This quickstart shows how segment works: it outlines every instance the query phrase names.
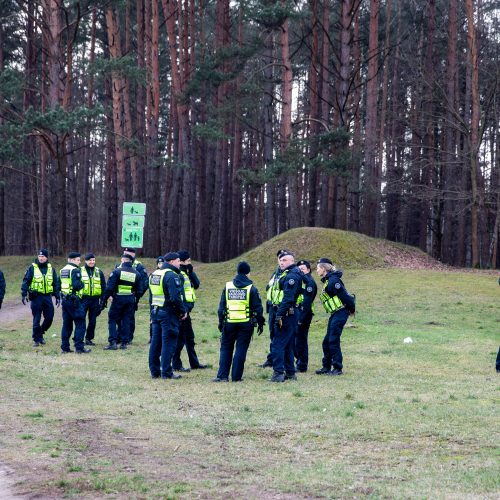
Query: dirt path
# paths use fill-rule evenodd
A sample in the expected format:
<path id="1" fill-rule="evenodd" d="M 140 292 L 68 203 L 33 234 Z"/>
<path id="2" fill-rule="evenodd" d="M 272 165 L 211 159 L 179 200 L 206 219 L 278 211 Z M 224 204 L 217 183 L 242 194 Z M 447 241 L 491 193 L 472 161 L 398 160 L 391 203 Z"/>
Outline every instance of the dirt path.
<path id="1" fill-rule="evenodd" d="M 20 319 L 28 319 L 31 315 L 31 309 L 28 304 L 25 307 L 22 303 L 10 302 L 4 302 L 0 311 L 0 326 L 7 326 L 12 323 Z"/>
<path id="2" fill-rule="evenodd" d="M 13 482 L 15 475 L 14 471 L 4 466 L 0 462 L 0 500 L 14 500 L 23 498 L 25 497 L 18 496 L 13 494 L 10 486 Z"/>

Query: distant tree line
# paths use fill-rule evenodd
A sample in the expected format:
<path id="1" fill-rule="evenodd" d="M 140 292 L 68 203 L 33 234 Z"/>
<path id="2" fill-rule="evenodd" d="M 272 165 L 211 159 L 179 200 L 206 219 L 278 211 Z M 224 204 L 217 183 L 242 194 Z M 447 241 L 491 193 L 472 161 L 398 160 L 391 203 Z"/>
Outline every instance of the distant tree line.
<path id="1" fill-rule="evenodd" d="M 499 91 L 500 17 L 497 0 L 238 0 L 81 0 L 0 0 L 0 254 L 24 254 L 44 245 L 57 254 L 75 248 L 107 253 L 119 250 L 122 202 L 147 202 L 145 253 L 153 257 L 168 249 L 188 248 L 196 259 L 207 261 L 228 259 L 294 226 L 319 226 L 346 229 L 418 246 L 447 264 L 496 268 L 500 263 L 500 106 Z"/>

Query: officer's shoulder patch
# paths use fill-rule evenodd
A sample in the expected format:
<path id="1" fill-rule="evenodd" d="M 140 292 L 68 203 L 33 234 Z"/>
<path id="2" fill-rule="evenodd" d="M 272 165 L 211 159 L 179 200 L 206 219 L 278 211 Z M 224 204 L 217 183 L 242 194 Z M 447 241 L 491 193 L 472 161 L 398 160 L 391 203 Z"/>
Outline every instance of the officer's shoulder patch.
<path id="1" fill-rule="evenodd" d="M 180 286 L 180 280 L 177 278 L 175 278 L 175 281 L 176 285 Z"/>
<path id="2" fill-rule="evenodd" d="M 295 280 L 293 279 L 289 279 L 288 283 L 291 285 L 294 285 L 295 284 Z"/>
<path id="3" fill-rule="evenodd" d="M 337 284 L 336 282 L 334 286 L 335 288 L 336 289 L 340 289 L 341 287 L 341 285 L 338 281 Z"/>
<path id="4" fill-rule="evenodd" d="M 310 286 L 306 288 L 307 292 L 312 292 L 312 290 L 313 290 L 311 286 Z"/>

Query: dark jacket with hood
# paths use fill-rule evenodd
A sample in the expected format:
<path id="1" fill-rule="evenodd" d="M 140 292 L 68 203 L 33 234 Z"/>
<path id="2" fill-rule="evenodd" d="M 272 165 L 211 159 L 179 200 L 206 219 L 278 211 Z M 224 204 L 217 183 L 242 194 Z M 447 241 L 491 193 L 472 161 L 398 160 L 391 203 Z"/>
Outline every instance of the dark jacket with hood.
<path id="1" fill-rule="evenodd" d="M 245 274 L 237 274 L 232 281 L 235 287 L 242 288 L 252 285 L 250 292 L 250 318 L 255 317 L 258 325 L 262 325 L 266 322 L 263 316 L 263 309 L 261 299 L 258 290 L 250 279 Z M 223 323 L 225 321 L 226 311 L 226 290 L 225 286 L 222 292 L 218 310 L 219 323 Z"/>

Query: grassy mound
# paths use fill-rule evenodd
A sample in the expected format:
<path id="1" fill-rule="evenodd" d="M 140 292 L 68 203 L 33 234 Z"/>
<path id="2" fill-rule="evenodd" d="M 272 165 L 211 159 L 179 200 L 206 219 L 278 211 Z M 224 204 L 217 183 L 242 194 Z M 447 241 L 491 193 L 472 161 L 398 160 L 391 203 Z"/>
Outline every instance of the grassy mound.
<path id="1" fill-rule="evenodd" d="M 278 249 L 285 248 L 295 253 L 299 259 L 305 259 L 315 262 L 321 257 L 329 257 L 340 268 L 348 268 L 365 269 L 383 267 L 414 268 L 437 268 L 441 265 L 417 248 L 370 237 L 359 233 L 334 229 L 305 227 L 290 230 L 269 240 L 257 247 L 243 254 L 240 258 L 272 268 L 276 262 L 276 253 Z"/>

